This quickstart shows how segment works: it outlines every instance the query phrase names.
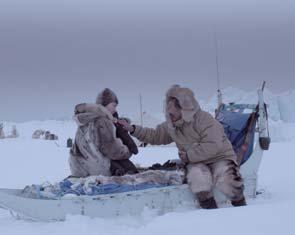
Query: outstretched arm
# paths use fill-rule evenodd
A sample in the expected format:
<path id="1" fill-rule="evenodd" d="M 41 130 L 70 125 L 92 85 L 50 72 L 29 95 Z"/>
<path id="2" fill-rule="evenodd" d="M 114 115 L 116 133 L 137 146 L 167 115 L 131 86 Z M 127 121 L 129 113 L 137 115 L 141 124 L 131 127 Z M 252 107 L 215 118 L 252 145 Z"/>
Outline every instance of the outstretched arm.
<path id="1" fill-rule="evenodd" d="M 151 128 L 146 128 L 136 125 L 131 125 L 126 122 L 120 122 L 120 124 L 124 126 L 126 130 L 130 131 L 131 134 L 138 139 L 143 142 L 148 143 L 154 145 L 164 145 L 172 143 L 173 141 L 168 132 L 168 127 L 166 122 L 164 122 L 156 127 L 155 129 Z"/>

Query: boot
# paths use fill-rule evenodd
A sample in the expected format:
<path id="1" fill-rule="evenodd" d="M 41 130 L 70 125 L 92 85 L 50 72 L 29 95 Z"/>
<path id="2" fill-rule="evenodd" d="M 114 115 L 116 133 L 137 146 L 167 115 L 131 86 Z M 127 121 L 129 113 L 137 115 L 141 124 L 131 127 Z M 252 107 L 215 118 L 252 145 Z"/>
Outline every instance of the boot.
<path id="1" fill-rule="evenodd" d="M 200 207 L 204 209 L 214 209 L 218 208 L 215 200 L 212 194 L 212 192 L 200 192 L 196 194 L 197 198 L 199 202 Z"/>
<path id="2" fill-rule="evenodd" d="M 234 207 L 246 206 L 247 205 L 244 195 L 241 199 L 237 200 L 232 200 L 231 203 Z"/>
<path id="3" fill-rule="evenodd" d="M 211 198 L 209 198 L 203 201 L 199 201 L 199 203 L 201 207 L 201 208 L 206 209 L 216 209 L 218 208 L 215 200 L 212 196 Z"/>

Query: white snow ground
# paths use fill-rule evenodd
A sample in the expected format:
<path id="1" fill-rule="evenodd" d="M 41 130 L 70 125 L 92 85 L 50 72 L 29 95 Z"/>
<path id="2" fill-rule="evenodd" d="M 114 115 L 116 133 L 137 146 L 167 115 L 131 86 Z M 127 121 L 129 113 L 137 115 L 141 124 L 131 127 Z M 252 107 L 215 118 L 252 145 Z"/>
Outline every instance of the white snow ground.
<path id="1" fill-rule="evenodd" d="M 285 129 L 278 129 L 274 136 L 279 137 L 289 133 L 288 142 L 280 142 L 281 139 L 271 145 L 271 150 L 265 153 L 259 174 L 259 188 L 265 192 L 257 197 L 257 199 L 248 201 L 249 206 L 240 208 L 226 208 L 215 210 L 201 210 L 172 213 L 157 217 L 153 211 L 144 211 L 140 217 L 128 217 L 112 219 L 93 219 L 81 216 L 68 216 L 65 222 L 48 223 L 32 222 L 14 219 L 7 211 L 0 209 L 0 234 L 8 235 L 13 234 L 29 235 L 66 234 L 77 235 L 85 234 L 89 235 L 94 234 L 141 234 L 145 235 L 156 234 L 212 234 L 216 235 L 227 234 L 295 234 L 293 214 L 295 210 L 295 172 L 293 168 L 295 164 L 295 159 L 293 154 L 293 148 L 295 144 L 294 125 L 287 126 L 283 123 L 279 123 Z M 21 135 L 19 139 L 8 139 L 0 140 L 0 188 L 22 188 L 28 184 L 39 183 L 46 181 L 54 182 L 62 179 L 70 173 L 67 162 L 68 150 L 65 146 L 66 137 L 75 135 L 75 126 L 72 122 L 52 121 L 45 122 L 36 122 L 24 123 L 17 126 Z M 133 161 L 137 162 L 143 165 L 149 165 L 157 161 L 161 162 L 178 156 L 175 147 L 154 147 L 140 149 L 140 154 L 133 157 Z M 59 141 L 34 140 L 30 138 L 33 131 L 41 125 L 61 136 Z"/>
<path id="2" fill-rule="evenodd" d="M 258 187 L 263 193 L 255 199 L 248 201 L 248 206 L 240 208 L 224 208 L 216 210 L 199 210 L 173 213 L 169 213 L 162 216 L 155 216 L 155 212 L 148 210 L 143 212 L 141 216 L 110 219 L 93 219 L 81 216 L 68 216 L 65 222 L 47 223 L 32 222 L 14 219 L 7 211 L 0 209 L 0 234 L 42 235 L 61 234 L 81 235 L 102 234 L 134 234 L 138 235 L 163 234 L 212 234 L 216 235 L 231 234 L 247 235 L 260 234 L 274 235 L 278 234 L 295 235 L 294 215 L 295 207 L 295 173 L 294 169 L 295 161 L 293 151 L 295 144 L 295 111 L 294 107 L 295 91 L 291 91 L 280 95 L 274 95 L 269 91 L 265 91 L 266 101 L 269 105 L 270 125 L 270 130 L 272 142 L 270 150 L 265 152 L 259 173 L 259 183 Z M 19 139 L 8 139 L 0 140 L 0 188 L 22 188 L 28 184 L 59 181 L 69 175 L 68 158 L 68 150 L 65 145 L 67 137 L 74 137 L 76 126 L 73 121 L 35 121 L 16 124 L 20 135 Z M 173 147 L 153 147 L 140 149 L 139 155 L 133 157 L 133 161 L 145 165 L 150 165 L 156 162 L 163 162 L 168 159 L 177 158 L 177 150 Z M 224 89 L 224 100 L 239 102 L 257 102 L 256 91 L 248 93 L 232 88 Z M 46 129 L 59 136 L 59 141 L 31 140 L 32 133 L 37 129 Z M 216 106 L 215 97 L 208 102 L 201 102 L 206 110 L 213 112 Z M 159 118 L 150 117 L 146 119 L 147 126 L 154 126 Z M 6 134 L 10 131 L 13 124 L 5 121 L 4 125 Z"/>

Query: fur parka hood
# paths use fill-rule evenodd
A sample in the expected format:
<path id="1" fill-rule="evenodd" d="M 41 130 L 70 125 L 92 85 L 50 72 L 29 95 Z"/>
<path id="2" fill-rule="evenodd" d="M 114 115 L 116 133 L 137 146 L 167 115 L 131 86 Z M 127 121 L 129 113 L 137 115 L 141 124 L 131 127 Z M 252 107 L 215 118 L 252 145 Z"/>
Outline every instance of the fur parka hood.
<path id="1" fill-rule="evenodd" d="M 172 125 L 167 109 L 168 102 L 169 102 L 171 98 L 175 98 L 178 100 L 181 107 L 182 113 L 182 117 L 183 121 L 188 122 L 189 122 L 193 121 L 194 117 L 201 109 L 199 104 L 195 98 L 194 93 L 191 89 L 182 87 L 178 85 L 174 85 L 168 90 L 166 94 L 165 105 L 166 105 L 165 110 L 166 119 L 170 125 L 171 123 Z"/>
<path id="2" fill-rule="evenodd" d="M 84 103 L 76 105 L 75 110 L 74 120 L 75 120 L 78 126 L 82 126 L 85 125 L 94 120 L 101 117 L 105 117 L 109 119 L 114 122 L 116 122 L 116 118 L 114 118 L 112 114 L 103 106 L 100 104 L 95 104 Z"/>

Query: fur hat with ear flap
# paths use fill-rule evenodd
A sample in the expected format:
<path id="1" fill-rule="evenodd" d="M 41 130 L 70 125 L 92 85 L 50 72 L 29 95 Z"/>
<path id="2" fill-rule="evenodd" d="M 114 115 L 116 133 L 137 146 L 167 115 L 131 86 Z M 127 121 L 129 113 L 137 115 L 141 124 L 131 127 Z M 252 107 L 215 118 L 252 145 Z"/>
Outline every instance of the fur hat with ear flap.
<path id="1" fill-rule="evenodd" d="M 113 102 L 118 104 L 118 99 L 116 95 L 111 89 L 107 88 L 106 88 L 101 92 L 99 93 L 96 100 L 96 104 L 100 104 L 104 106 L 106 106 L 111 103 Z"/>

